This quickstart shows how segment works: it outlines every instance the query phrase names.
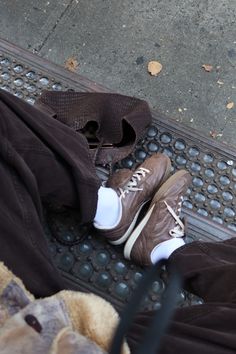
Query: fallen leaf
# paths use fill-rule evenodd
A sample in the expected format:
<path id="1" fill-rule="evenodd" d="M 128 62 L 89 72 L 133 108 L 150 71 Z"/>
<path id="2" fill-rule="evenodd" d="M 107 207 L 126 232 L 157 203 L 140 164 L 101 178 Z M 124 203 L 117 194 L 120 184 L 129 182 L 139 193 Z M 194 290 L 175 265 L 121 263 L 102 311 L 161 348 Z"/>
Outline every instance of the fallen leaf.
<path id="1" fill-rule="evenodd" d="M 203 69 L 204 67 L 205 71 L 210 72 L 213 70 L 213 66 L 208 64 L 203 64 L 202 67 Z"/>
<path id="2" fill-rule="evenodd" d="M 76 72 L 76 71 L 78 67 L 78 61 L 73 57 L 68 58 L 65 62 L 65 65 L 64 65 L 66 69 L 70 70 L 68 71 Z"/>
<path id="3" fill-rule="evenodd" d="M 232 109 L 234 106 L 234 102 L 229 102 L 226 106 L 227 109 Z"/>
<path id="4" fill-rule="evenodd" d="M 150 61 L 148 64 L 148 72 L 153 76 L 157 76 L 160 72 L 162 69 L 162 64 L 160 62 L 156 61 Z"/>
<path id="5" fill-rule="evenodd" d="M 214 130 L 210 131 L 210 136 L 215 139 L 222 136 L 223 134 L 216 131 L 217 130 Z"/>

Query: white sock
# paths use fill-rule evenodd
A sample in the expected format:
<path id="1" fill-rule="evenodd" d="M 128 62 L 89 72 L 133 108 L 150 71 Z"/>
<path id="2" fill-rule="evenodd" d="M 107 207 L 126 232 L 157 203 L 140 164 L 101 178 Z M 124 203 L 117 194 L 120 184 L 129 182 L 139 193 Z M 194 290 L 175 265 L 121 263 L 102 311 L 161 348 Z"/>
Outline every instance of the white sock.
<path id="1" fill-rule="evenodd" d="M 164 259 L 168 259 L 173 252 L 177 249 L 185 244 L 184 240 L 181 238 L 172 238 L 172 239 L 162 242 L 159 244 L 152 250 L 151 255 L 151 260 L 153 264 L 157 263 L 159 260 Z"/>
<path id="2" fill-rule="evenodd" d="M 101 186 L 98 191 L 98 200 L 96 214 L 94 220 L 94 226 L 99 229 L 111 229 L 115 227 L 119 222 L 121 218 L 122 210 L 121 202 L 120 199 L 114 189 Z"/>

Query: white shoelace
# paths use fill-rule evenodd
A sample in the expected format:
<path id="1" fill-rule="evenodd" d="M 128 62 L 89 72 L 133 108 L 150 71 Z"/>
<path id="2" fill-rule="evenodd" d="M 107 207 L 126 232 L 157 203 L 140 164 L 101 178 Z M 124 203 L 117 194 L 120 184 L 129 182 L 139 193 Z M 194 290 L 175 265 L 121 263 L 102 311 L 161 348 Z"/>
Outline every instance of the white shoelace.
<path id="1" fill-rule="evenodd" d="M 175 238 L 179 238 L 184 236 L 184 225 L 180 218 L 180 216 L 176 214 L 174 210 L 170 207 L 166 201 L 164 201 L 168 210 L 175 220 L 176 226 L 172 229 L 169 232 L 170 236 L 174 237 Z M 178 204 L 177 212 L 179 215 L 181 211 L 182 201 L 183 203 L 183 198 L 182 195 Z"/>
<path id="2" fill-rule="evenodd" d="M 122 188 L 119 188 L 120 194 L 122 198 L 125 198 L 126 194 L 127 194 L 130 192 L 142 191 L 144 189 L 142 188 L 138 188 L 137 185 L 140 180 L 147 175 L 146 174 L 146 173 L 150 173 L 150 170 L 146 169 L 147 168 L 140 167 L 133 175 L 129 182 Z"/>

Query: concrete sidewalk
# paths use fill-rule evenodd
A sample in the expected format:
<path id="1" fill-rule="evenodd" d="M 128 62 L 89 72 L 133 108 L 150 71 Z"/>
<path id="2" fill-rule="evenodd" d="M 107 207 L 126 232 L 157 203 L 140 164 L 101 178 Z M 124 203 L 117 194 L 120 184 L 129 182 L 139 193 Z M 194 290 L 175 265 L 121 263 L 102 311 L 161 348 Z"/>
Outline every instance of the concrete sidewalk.
<path id="1" fill-rule="evenodd" d="M 75 57 L 79 63 L 77 71 L 81 74 L 108 87 L 113 90 L 124 94 L 133 95 L 146 99 L 150 105 L 171 117 L 204 132 L 206 135 L 235 145 L 236 124 L 236 0 L 185 0 L 181 1 L 173 0 L 65 0 L 0 0 L 0 37 L 7 40 L 61 65 L 70 57 Z M 156 77 L 150 76 L 147 71 L 147 65 L 150 60 L 159 60 L 163 66 L 162 72 Z M 213 68 L 212 72 L 207 72 L 202 68 L 202 64 L 211 64 Z M 225 106 L 230 102 L 234 102 L 235 106 L 230 110 Z"/>

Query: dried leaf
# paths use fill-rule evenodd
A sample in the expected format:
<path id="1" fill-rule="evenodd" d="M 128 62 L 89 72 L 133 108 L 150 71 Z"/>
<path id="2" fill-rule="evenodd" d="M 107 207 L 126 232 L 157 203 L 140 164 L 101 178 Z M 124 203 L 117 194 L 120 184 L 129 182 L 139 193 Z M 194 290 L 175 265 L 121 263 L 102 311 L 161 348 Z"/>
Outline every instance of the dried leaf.
<path id="1" fill-rule="evenodd" d="M 222 136 L 223 134 L 218 132 L 214 130 L 210 131 L 210 136 L 215 139 Z"/>
<path id="2" fill-rule="evenodd" d="M 162 68 L 162 64 L 160 62 L 156 61 L 150 61 L 148 64 L 148 71 L 152 76 L 156 76 L 161 72 Z"/>
<path id="3" fill-rule="evenodd" d="M 234 102 L 229 102 L 226 106 L 227 109 L 232 109 L 234 106 Z"/>
<path id="4" fill-rule="evenodd" d="M 210 72 L 213 70 L 213 66 L 208 64 L 204 64 L 203 63 L 202 68 L 204 68 L 205 71 Z"/>
<path id="5" fill-rule="evenodd" d="M 76 71 L 78 67 L 78 61 L 73 57 L 68 58 L 65 62 L 65 68 L 73 72 L 77 72 Z"/>

